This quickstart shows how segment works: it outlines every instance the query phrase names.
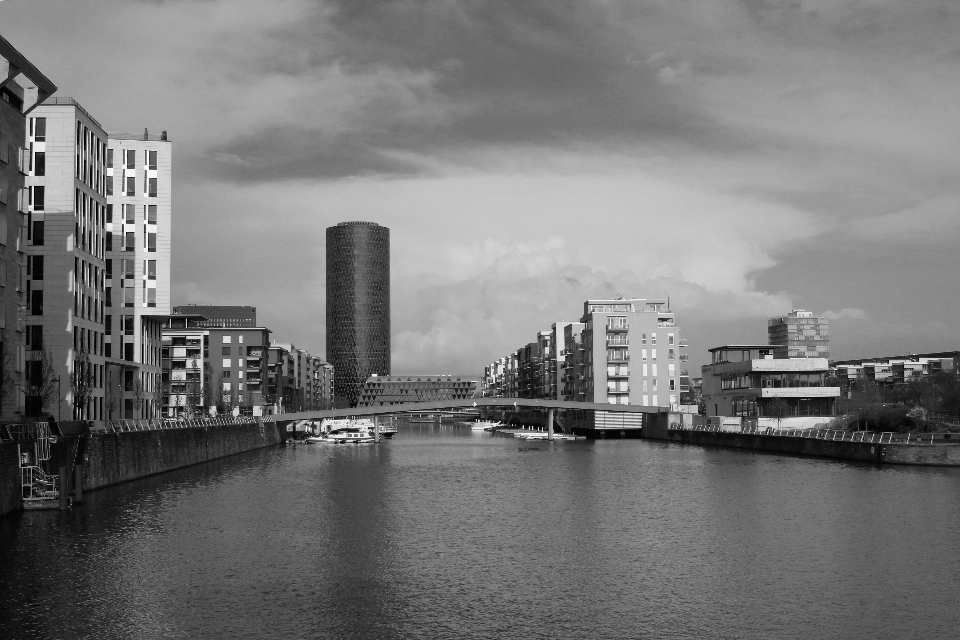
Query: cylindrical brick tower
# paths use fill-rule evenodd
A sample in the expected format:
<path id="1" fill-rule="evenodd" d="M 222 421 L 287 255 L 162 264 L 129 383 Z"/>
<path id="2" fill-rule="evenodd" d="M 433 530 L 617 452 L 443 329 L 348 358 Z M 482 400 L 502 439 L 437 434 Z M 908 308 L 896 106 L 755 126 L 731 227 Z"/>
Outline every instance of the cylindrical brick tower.
<path id="1" fill-rule="evenodd" d="M 389 229 L 370 222 L 344 222 L 326 229 L 326 358 L 334 368 L 334 400 L 337 407 L 356 406 L 364 381 L 372 374 L 387 376 L 391 374 L 390 325 L 390 262 Z"/>

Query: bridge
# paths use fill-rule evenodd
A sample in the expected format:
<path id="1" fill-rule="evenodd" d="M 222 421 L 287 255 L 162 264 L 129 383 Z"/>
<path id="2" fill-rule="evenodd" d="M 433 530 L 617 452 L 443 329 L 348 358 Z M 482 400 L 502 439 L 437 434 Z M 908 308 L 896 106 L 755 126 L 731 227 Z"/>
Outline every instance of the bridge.
<path id="1" fill-rule="evenodd" d="M 583 412 L 592 412 L 595 420 L 598 413 L 605 418 L 599 422 L 595 421 L 589 431 L 624 430 L 640 430 L 646 415 L 656 416 L 658 420 L 666 420 L 668 408 L 664 407 L 582 402 L 547 399 L 512 398 L 471 398 L 459 400 L 451 400 L 319 410 L 278 414 L 273 417 L 279 422 L 306 420 L 320 420 L 326 418 L 369 417 L 408 413 L 423 413 L 454 409 L 494 408 L 509 409 L 530 408 L 547 410 L 547 430 L 552 436 L 555 411 L 560 410 Z M 608 419 L 608 414 L 624 414 L 624 420 L 617 421 Z M 626 419 L 632 413 L 632 420 Z"/>

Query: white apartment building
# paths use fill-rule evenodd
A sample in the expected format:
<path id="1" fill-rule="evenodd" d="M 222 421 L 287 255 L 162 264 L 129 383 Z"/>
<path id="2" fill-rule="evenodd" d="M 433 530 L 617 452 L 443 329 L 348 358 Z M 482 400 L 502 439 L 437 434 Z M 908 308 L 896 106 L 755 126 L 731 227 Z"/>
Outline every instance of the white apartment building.
<path id="1" fill-rule="evenodd" d="M 165 319 L 171 312 L 170 276 L 172 213 L 172 144 L 165 133 L 151 136 L 146 130 L 141 134 L 109 133 L 106 163 L 106 312 L 105 321 L 108 401 L 113 418 L 150 418 L 159 416 L 163 405 L 161 343 L 161 329 Z"/>
<path id="2" fill-rule="evenodd" d="M 587 300 L 584 304 L 581 346 L 585 355 L 575 367 L 574 399 L 586 402 L 668 407 L 679 405 L 679 362 L 687 360 L 686 354 L 681 354 L 680 330 L 666 299 L 616 299 L 612 300 Z"/>
<path id="3" fill-rule="evenodd" d="M 104 263 L 105 220 L 107 216 L 105 169 L 107 154 L 107 136 L 100 124 L 72 98 L 51 98 L 36 108 L 27 121 L 29 164 L 25 184 L 29 194 L 23 248 L 26 255 L 26 372 L 28 383 L 20 390 L 30 387 L 29 379 L 41 377 L 45 353 L 59 377 L 59 406 L 46 406 L 43 411 L 62 419 L 102 420 L 104 416 Z M 89 358 L 87 393 L 71 385 L 71 375 L 83 368 Z M 38 397 L 28 393 L 24 403 L 27 416 L 39 414 Z"/>

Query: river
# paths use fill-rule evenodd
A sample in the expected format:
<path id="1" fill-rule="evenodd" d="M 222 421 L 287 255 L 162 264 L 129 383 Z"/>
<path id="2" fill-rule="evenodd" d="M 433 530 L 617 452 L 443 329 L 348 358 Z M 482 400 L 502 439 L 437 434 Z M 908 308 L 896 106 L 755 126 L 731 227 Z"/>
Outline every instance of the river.
<path id="1" fill-rule="evenodd" d="M 954 638 L 960 628 L 960 469 L 893 467 L 628 440 L 547 443 L 412 425 L 381 445 L 299 445 L 265 449 L 87 494 L 83 505 L 66 512 L 31 512 L 0 519 L 0 638 L 777 638 Z"/>

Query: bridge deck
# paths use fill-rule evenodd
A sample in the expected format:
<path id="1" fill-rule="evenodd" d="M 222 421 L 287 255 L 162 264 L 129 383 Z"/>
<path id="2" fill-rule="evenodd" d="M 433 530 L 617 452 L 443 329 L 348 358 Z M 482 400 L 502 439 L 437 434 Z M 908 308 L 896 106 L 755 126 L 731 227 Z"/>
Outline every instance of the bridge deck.
<path id="1" fill-rule="evenodd" d="M 666 407 L 657 407 L 630 405 L 580 402 L 543 399 L 505 398 L 472 398 L 461 400 L 445 400 L 429 402 L 323 410 L 278 414 L 275 419 L 282 421 L 293 420 L 316 420 L 324 418 L 340 418 L 352 416 L 367 416 L 434 411 L 443 409 L 493 407 L 509 408 L 514 407 L 631 413 L 641 413 L 656 414 L 669 412 Z"/>

